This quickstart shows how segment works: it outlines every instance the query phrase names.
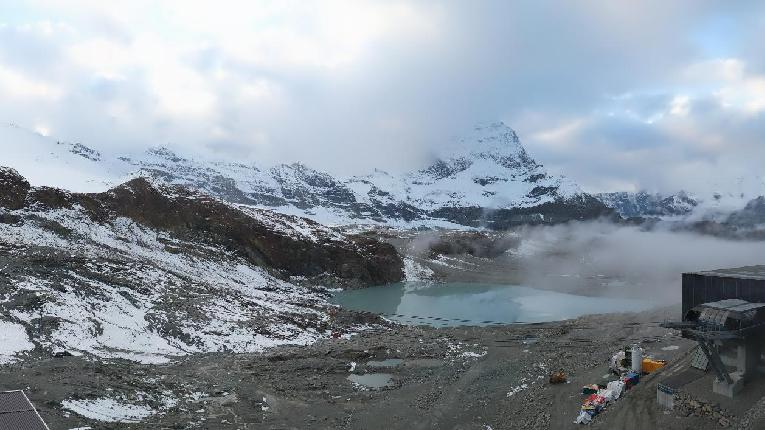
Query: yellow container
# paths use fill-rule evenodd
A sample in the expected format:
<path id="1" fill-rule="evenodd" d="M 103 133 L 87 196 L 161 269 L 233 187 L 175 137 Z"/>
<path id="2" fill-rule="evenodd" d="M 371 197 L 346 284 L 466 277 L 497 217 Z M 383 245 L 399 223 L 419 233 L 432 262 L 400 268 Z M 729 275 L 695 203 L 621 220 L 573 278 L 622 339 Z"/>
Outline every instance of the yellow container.
<path id="1" fill-rule="evenodd" d="M 662 360 L 655 360 L 647 358 L 642 359 L 642 371 L 646 373 L 651 373 L 666 365 L 666 361 Z"/>

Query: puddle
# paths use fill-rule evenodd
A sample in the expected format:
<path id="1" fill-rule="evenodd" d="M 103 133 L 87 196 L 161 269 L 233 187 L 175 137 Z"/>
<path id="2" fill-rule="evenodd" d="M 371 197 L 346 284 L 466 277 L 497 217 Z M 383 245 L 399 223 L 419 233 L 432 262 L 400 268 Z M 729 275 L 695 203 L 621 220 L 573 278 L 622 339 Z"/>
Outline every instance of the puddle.
<path id="1" fill-rule="evenodd" d="M 379 361 L 369 361 L 366 366 L 373 367 L 397 367 L 403 363 L 403 359 L 395 358 L 392 358 Z"/>
<path id="2" fill-rule="evenodd" d="M 370 373 L 361 375 L 354 374 L 350 375 L 347 379 L 354 383 L 370 389 L 380 389 L 393 386 L 393 377 L 391 374 L 383 373 Z"/>
<path id="3" fill-rule="evenodd" d="M 459 283 L 427 284 L 412 282 L 407 282 L 356 290 L 338 291 L 333 298 L 334 302 L 348 309 L 378 313 L 396 322 L 412 325 L 428 325 L 436 327 L 459 326 L 481 326 L 518 323 L 533 323 L 564 320 L 588 314 L 619 312 L 637 312 L 655 307 L 655 303 L 646 300 L 606 297 L 594 297 L 573 295 L 515 285 L 501 285 L 470 283 Z M 527 345 L 534 341 L 529 339 Z"/>

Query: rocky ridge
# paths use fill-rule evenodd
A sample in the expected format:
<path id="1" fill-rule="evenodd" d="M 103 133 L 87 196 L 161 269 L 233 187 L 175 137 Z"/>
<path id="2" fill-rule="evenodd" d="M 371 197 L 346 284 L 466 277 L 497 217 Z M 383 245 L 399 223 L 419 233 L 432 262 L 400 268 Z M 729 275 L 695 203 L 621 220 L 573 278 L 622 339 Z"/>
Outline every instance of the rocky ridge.
<path id="1" fill-rule="evenodd" d="M 404 264 L 393 247 L 366 236 L 345 235 L 306 219 L 235 205 L 177 186 L 170 186 L 138 178 L 103 193 L 79 194 L 46 187 L 34 187 L 13 169 L 1 168 L 0 177 L 0 311 L 3 332 L 15 336 L 0 348 L 0 362 L 12 362 L 22 357 L 64 351 L 158 363 L 190 353 L 217 351 L 253 352 L 279 344 L 306 344 L 330 334 L 332 323 L 324 286 L 359 287 L 402 280 Z"/>

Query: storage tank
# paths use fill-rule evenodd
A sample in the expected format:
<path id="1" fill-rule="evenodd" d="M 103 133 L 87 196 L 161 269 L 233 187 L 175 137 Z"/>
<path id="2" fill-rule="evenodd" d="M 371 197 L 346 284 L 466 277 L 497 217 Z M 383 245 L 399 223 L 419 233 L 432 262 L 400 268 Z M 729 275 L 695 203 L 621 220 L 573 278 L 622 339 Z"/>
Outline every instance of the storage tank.
<path id="1" fill-rule="evenodd" d="M 642 371 L 642 364 L 643 352 L 641 346 L 634 344 L 631 348 L 631 370 L 640 374 Z"/>

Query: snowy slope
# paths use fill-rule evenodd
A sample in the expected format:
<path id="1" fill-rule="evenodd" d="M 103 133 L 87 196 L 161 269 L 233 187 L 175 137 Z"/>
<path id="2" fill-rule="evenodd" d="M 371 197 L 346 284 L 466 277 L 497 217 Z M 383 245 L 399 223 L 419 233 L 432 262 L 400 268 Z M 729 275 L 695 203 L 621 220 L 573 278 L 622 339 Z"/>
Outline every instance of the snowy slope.
<path id="1" fill-rule="evenodd" d="M 104 224 L 94 222 L 77 209 L 24 213 L 36 220 L 19 225 L 0 224 L 0 247 L 31 253 L 45 247 L 45 256 L 55 258 L 64 267 L 58 272 L 30 268 L 17 276 L 8 299 L 12 307 L 0 306 L 4 318 L 13 320 L 3 324 L 26 324 L 34 333 L 39 324 L 40 313 L 48 321 L 43 323 L 44 335 L 36 340 L 42 348 L 92 354 L 103 358 L 122 358 L 142 362 L 154 363 L 197 352 L 221 351 L 252 352 L 283 343 L 305 344 L 325 335 L 317 330 L 307 331 L 285 318 L 291 314 L 302 315 L 300 319 L 325 318 L 324 313 L 312 308 L 312 302 L 321 303 L 320 299 L 304 289 L 274 278 L 265 271 L 222 249 L 185 243 L 121 217 Z M 184 255 L 173 251 L 193 245 L 200 252 Z M 19 306 L 22 297 L 40 297 L 40 304 L 29 303 Z M 59 231 L 51 231 L 50 225 L 61 226 Z M 251 321 L 259 321 L 263 326 L 254 325 Z"/>
<path id="2" fill-rule="evenodd" d="M 14 167 L 34 185 L 52 186 L 82 192 L 93 192 L 106 190 L 121 176 L 127 173 L 119 160 L 103 156 L 99 152 L 80 144 L 60 142 L 13 124 L 0 125 L 0 166 Z"/>

